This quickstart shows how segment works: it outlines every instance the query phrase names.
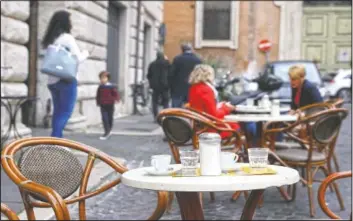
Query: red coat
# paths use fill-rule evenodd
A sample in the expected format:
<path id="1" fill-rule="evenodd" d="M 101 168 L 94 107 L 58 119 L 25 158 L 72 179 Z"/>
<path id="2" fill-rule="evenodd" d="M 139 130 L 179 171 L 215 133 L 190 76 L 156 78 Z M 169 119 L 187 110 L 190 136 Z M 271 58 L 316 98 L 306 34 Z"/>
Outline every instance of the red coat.
<path id="1" fill-rule="evenodd" d="M 189 90 L 189 95 L 188 95 L 190 107 L 197 110 L 207 113 L 219 119 L 223 120 L 225 115 L 229 115 L 231 111 L 230 108 L 223 104 L 221 107 L 217 108 L 217 104 L 215 95 L 213 91 L 207 84 L 203 83 L 192 84 Z M 228 124 L 235 130 L 237 130 L 241 127 L 236 123 L 230 123 L 232 124 Z M 231 134 L 227 132 L 223 132 L 219 135 L 223 138 L 230 136 Z"/>

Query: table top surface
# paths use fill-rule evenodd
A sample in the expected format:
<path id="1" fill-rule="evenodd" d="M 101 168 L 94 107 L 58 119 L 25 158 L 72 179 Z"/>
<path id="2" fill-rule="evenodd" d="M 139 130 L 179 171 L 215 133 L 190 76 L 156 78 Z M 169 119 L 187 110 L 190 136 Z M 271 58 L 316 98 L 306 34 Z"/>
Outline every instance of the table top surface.
<path id="1" fill-rule="evenodd" d="M 269 113 L 271 112 L 271 108 L 267 108 L 259 106 L 255 106 L 241 105 L 236 105 L 236 112 L 245 113 Z M 280 108 L 280 112 L 286 112 L 290 111 L 290 106 L 281 106 Z"/>
<path id="2" fill-rule="evenodd" d="M 237 168 L 234 175 L 208 176 L 186 177 L 158 176 L 149 175 L 146 171 L 149 167 L 138 168 L 125 172 L 122 176 L 122 183 L 125 185 L 136 188 L 154 190 L 165 191 L 188 192 L 197 192 L 220 191 L 237 191 L 246 190 L 265 189 L 270 187 L 294 184 L 300 180 L 298 172 L 291 168 L 273 165 L 269 166 L 278 172 L 273 175 L 241 175 L 241 172 Z M 170 166 L 176 168 L 181 168 L 181 164 L 175 164 Z M 240 167 L 249 164 L 241 163 L 236 164 Z"/>
<path id="3" fill-rule="evenodd" d="M 277 116 L 273 116 L 269 114 L 240 114 L 236 115 L 232 114 L 233 115 L 226 115 L 224 118 L 224 120 L 228 121 L 241 122 L 254 122 L 265 121 L 263 122 L 270 121 L 278 122 L 281 121 L 296 121 L 298 118 L 299 117 L 295 115 L 283 114 Z"/>

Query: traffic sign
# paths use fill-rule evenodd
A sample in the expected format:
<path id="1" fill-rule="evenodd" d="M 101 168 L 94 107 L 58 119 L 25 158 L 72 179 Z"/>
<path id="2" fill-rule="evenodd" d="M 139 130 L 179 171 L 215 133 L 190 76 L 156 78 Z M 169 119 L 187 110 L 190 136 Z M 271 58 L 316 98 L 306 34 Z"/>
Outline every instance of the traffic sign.
<path id="1" fill-rule="evenodd" d="M 270 41 L 266 39 L 264 39 L 260 41 L 258 46 L 259 50 L 263 52 L 267 52 L 270 51 L 272 45 Z"/>

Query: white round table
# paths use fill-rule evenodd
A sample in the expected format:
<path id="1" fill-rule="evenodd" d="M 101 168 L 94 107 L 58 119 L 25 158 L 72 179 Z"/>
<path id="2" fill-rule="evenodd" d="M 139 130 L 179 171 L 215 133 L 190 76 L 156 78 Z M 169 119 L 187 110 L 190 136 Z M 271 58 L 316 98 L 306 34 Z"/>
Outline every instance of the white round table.
<path id="1" fill-rule="evenodd" d="M 283 114 L 277 116 L 273 116 L 269 114 L 240 114 L 236 115 L 226 115 L 224 118 L 224 120 L 232 122 L 264 122 L 268 121 L 279 122 L 286 122 L 295 121 L 299 118 L 298 117 L 297 115 L 291 115 L 287 114 L 283 115 Z"/>
<path id="2" fill-rule="evenodd" d="M 239 105 L 238 105 L 236 105 L 236 112 L 243 113 L 253 113 L 264 114 L 269 113 L 271 112 L 271 108 L 266 108 L 258 106 Z M 289 107 L 291 106 L 281 106 L 280 108 L 280 112 L 282 113 L 289 112 L 291 108 Z"/>
<path id="3" fill-rule="evenodd" d="M 285 185 L 290 185 L 299 181 L 299 175 L 297 171 L 291 168 L 284 167 L 273 165 L 268 165 L 278 172 L 274 175 L 237 175 L 237 170 L 234 176 L 227 175 L 221 176 L 178 177 L 166 176 L 154 176 L 148 175 L 145 168 L 134 169 L 126 172 L 122 175 L 122 183 L 125 185 L 136 188 L 163 191 L 167 191 L 176 192 L 181 214 L 183 220 L 203 220 L 204 218 L 202 209 L 198 193 L 203 192 L 232 191 L 239 191 L 252 190 L 244 208 L 241 220 L 251 220 L 257 205 L 265 189 L 269 187 L 279 187 Z M 181 166 L 179 165 L 172 165 L 173 168 Z M 240 166 L 249 164 L 238 163 Z"/>

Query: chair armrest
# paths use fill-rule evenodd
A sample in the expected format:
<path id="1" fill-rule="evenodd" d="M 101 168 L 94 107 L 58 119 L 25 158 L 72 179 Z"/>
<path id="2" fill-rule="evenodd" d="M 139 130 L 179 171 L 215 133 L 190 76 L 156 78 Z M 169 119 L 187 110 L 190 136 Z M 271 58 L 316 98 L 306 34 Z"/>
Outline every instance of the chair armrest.
<path id="1" fill-rule="evenodd" d="M 327 187 L 333 182 L 338 179 L 352 177 L 352 171 L 346 171 L 344 172 L 337 172 L 332 174 L 326 178 L 324 180 L 321 184 L 318 190 L 318 198 L 319 204 L 324 213 L 332 219 L 341 219 L 341 218 L 330 210 L 326 204 L 325 195 Z"/>
<path id="2" fill-rule="evenodd" d="M 21 182 L 19 185 L 20 189 L 25 190 L 23 191 L 39 194 L 45 198 L 51 205 L 55 213 L 57 221 L 58 220 L 70 220 L 70 217 L 69 212 L 63 198 L 54 190 L 48 187 L 34 182 L 29 180 L 28 180 Z"/>
<path id="3" fill-rule="evenodd" d="M 16 213 L 3 203 L 1 203 L 1 213 L 5 215 L 9 220 L 20 220 Z"/>
<path id="4" fill-rule="evenodd" d="M 163 215 L 167 208 L 168 204 L 168 192 L 162 191 L 158 191 L 157 194 L 158 200 L 157 207 L 153 213 L 148 219 L 149 220 L 159 220 Z"/>

